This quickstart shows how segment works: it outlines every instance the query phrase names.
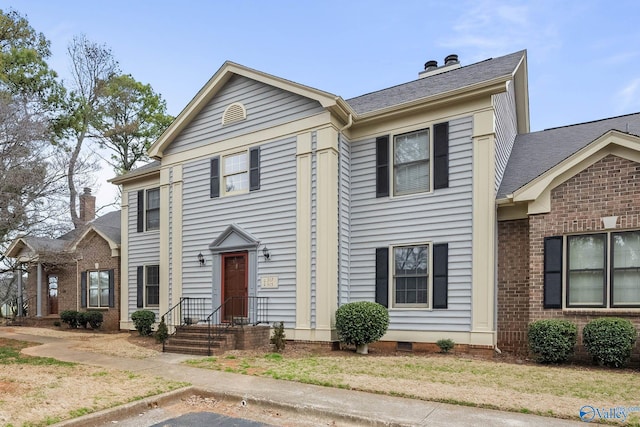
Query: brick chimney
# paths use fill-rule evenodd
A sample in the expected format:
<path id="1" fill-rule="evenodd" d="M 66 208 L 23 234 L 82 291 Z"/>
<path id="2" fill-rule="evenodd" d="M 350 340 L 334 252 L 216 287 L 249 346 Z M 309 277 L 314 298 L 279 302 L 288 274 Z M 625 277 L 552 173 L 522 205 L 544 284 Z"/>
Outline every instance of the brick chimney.
<path id="1" fill-rule="evenodd" d="M 84 188 L 84 192 L 79 197 L 79 219 L 85 223 L 91 221 L 95 219 L 95 211 L 96 197 L 91 194 L 91 188 Z"/>

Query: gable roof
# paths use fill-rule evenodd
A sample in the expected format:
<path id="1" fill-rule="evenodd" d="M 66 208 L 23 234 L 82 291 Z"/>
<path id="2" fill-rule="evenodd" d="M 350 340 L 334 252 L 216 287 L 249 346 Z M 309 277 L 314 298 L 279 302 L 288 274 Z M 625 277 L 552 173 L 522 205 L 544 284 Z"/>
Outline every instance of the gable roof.
<path id="1" fill-rule="evenodd" d="M 455 90 L 498 79 L 511 79 L 518 66 L 526 55 L 526 51 L 522 50 L 502 57 L 492 58 L 445 72 L 423 78 L 346 100 L 346 101 L 358 115 L 368 114 L 383 109 Z"/>
<path id="2" fill-rule="evenodd" d="M 149 150 L 149 156 L 153 158 L 161 158 L 163 151 L 194 117 L 198 114 L 233 75 L 239 75 L 318 101 L 322 106 L 331 110 L 345 119 L 351 111 L 349 106 L 339 97 L 333 94 L 275 76 L 234 63 L 230 61 L 226 61 L 182 111 L 165 131 L 152 145 Z"/>
<path id="3" fill-rule="evenodd" d="M 629 135 L 640 136 L 640 113 L 626 115 L 595 121 L 555 128 L 537 132 L 517 135 L 497 196 L 497 200 L 505 198 L 599 138 L 606 133 L 615 130 Z"/>
<path id="4" fill-rule="evenodd" d="M 80 229 L 73 230 L 55 239 L 43 237 L 27 236 L 16 238 L 7 249 L 6 256 L 13 258 L 18 257 L 23 248 L 26 247 L 35 254 L 46 253 L 60 253 L 75 249 L 77 245 L 90 231 L 94 231 L 107 241 L 112 249 L 117 249 L 121 241 L 121 211 L 117 210 L 106 214 L 95 219 Z"/>

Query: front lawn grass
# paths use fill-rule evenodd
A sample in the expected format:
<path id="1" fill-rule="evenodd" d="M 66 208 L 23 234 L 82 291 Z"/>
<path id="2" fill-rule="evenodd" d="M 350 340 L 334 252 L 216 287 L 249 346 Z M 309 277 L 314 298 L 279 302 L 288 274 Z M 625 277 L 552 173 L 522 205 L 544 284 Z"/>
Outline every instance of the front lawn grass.
<path id="1" fill-rule="evenodd" d="M 420 355 L 398 356 L 342 356 L 338 355 L 293 357 L 277 354 L 268 354 L 262 357 L 238 357 L 234 358 L 214 357 L 188 361 L 191 366 L 222 371 L 263 376 L 277 379 L 435 401 L 565 418 L 578 418 L 581 406 L 588 405 L 601 408 L 638 406 L 640 393 L 640 374 L 631 370 L 617 370 L 586 367 L 519 364 L 469 358 L 461 356 Z M 638 412 L 626 421 L 626 425 L 640 425 Z"/>

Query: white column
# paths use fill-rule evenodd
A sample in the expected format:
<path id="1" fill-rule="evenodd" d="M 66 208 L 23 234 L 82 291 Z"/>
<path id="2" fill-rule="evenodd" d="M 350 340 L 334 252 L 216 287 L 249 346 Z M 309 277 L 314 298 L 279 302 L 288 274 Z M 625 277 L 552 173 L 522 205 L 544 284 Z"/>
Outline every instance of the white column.
<path id="1" fill-rule="evenodd" d="M 38 261 L 37 268 L 37 273 L 36 296 L 36 317 L 42 317 L 42 264 Z"/>
<path id="2" fill-rule="evenodd" d="M 17 315 L 22 317 L 23 313 L 23 294 L 22 296 L 23 291 L 22 270 L 22 264 L 18 264 L 17 275 L 18 273 L 17 284 Z"/>

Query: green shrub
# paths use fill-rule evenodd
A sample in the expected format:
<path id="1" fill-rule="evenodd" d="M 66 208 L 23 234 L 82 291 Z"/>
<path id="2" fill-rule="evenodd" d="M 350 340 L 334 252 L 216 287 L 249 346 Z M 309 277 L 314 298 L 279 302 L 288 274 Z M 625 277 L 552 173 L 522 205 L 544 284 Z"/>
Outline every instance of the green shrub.
<path id="1" fill-rule="evenodd" d="M 103 322 L 103 313 L 99 311 L 88 311 L 84 313 L 84 317 L 86 321 L 92 329 L 99 329 L 101 326 Z"/>
<path id="2" fill-rule="evenodd" d="M 281 353 L 285 350 L 286 340 L 283 321 L 278 324 L 280 325 L 274 323 L 273 329 L 273 333 L 270 339 L 271 344 L 273 344 L 275 348 L 276 352 Z"/>
<path id="3" fill-rule="evenodd" d="M 87 328 L 88 318 L 87 313 L 85 312 L 77 312 L 77 323 L 78 327 L 81 327 L 85 329 Z"/>
<path id="4" fill-rule="evenodd" d="M 442 353 L 449 353 L 449 351 L 453 349 L 455 344 L 453 340 L 449 339 L 441 339 L 436 342 L 436 344 L 440 349 Z"/>
<path id="5" fill-rule="evenodd" d="M 60 327 L 61 326 L 61 322 L 56 320 L 56 321 L 53 322 L 53 325 L 57 327 Z"/>
<path id="6" fill-rule="evenodd" d="M 70 328 L 77 328 L 78 326 L 78 312 L 74 310 L 65 310 L 60 313 L 60 318 L 64 323 L 68 324 Z"/>
<path id="7" fill-rule="evenodd" d="M 141 336 L 150 336 L 152 333 L 152 327 L 155 321 L 155 313 L 149 310 L 138 310 L 131 314 L 131 318 L 134 323 L 136 329 Z"/>
<path id="8" fill-rule="evenodd" d="M 161 320 L 157 328 L 155 335 L 157 341 L 161 343 L 163 343 L 167 340 L 169 335 L 167 326 L 165 322 L 164 316 L 161 316 Z"/>
<path id="9" fill-rule="evenodd" d="M 371 343 L 381 338 L 387 330 L 389 321 L 389 317 L 387 309 L 378 303 L 366 301 L 360 301 L 345 304 L 338 308 L 336 312 L 336 329 L 341 340 L 347 344 L 361 345 Z"/>
<path id="10" fill-rule="evenodd" d="M 529 348 L 539 363 L 559 363 L 566 362 L 573 353 L 577 338 L 577 329 L 576 325 L 567 320 L 559 319 L 545 319 L 532 322 L 528 328 L 528 338 Z"/>
<path id="11" fill-rule="evenodd" d="M 606 317 L 590 321 L 583 329 L 583 342 L 588 352 L 598 364 L 603 366 L 618 367 L 624 366 L 631 356 L 632 350 L 638 334 L 636 329 L 629 320 L 620 318 Z"/>

